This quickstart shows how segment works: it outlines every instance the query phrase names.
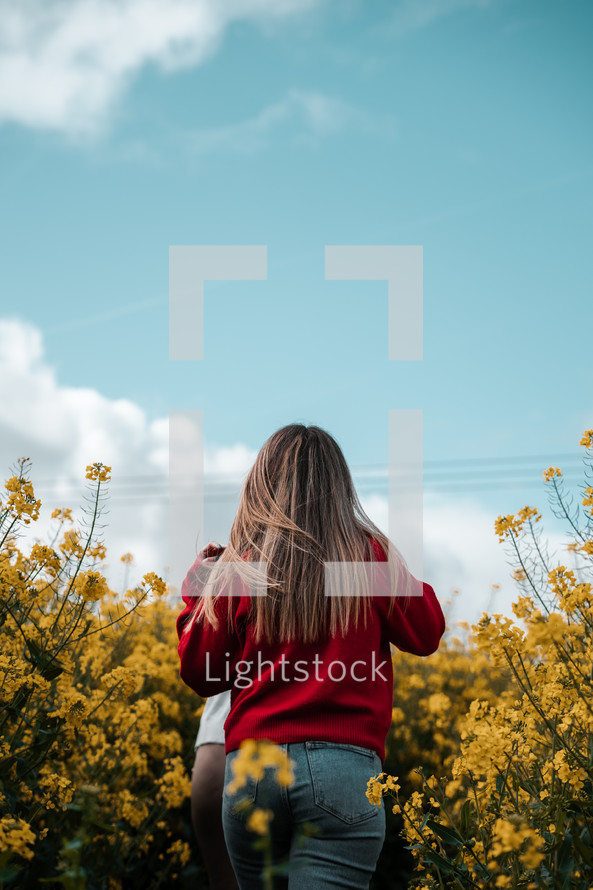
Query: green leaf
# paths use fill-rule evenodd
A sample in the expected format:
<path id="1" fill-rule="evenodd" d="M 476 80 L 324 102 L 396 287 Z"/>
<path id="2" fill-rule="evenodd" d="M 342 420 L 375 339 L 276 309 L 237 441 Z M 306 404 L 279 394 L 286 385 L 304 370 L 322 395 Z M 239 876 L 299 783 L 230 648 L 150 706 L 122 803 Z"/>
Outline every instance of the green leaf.
<path id="1" fill-rule="evenodd" d="M 79 837 L 75 837 L 70 840 L 64 843 L 62 847 L 62 851 L 69 851 L 67 852 L 78 850 L 82 848 L 84 844 L 83 839 Z"/>
<path id="2" fill-rule="evenodd" d="M 69 869 L 58 876 L 51 878 L 37 878 L 38 883 L 57 883 L 62 884 L 65 890 L 83 890 L 86 886 L 86 871 L 81 868 L 76 870 Z"/>
<path id="3" fill-rule="evenodd" d="M 593 865 L 593 849 L 585 843 L 581 837 L 575 834 L 572 840 L 577 851 L 586 864 L 590 866 Z"/>
<path id="4" fill-rule="evenodd" d="M 453 873 L 455 870 L 454 866 L 442 856 L 432 850 L 428 850 L 423 854 L 422 859 L 437 865 L 440 870 L 446 873 Z"/>
<path id="5" fill-rule="evenodd" d="M 61 674 L 65 670 L 59 661 L 50 654 L 44 653 L 38 643 L 32 640 L 26 640 L 31 656 L 28 660 L 35 665 L 44 679 L 51 681 Z"/>
<path id="6" fill-rule="evenodd" d="M 464 844 L 463 839 L 455 831 L 432 820 L 427 821 L 427 827 L 442 840 L 446 843 L 448 843 L 461 848 Z"/>
<path id="7" fill-rule="evenodd" d="M 5 882 L 9 882 L 13 880 L 20 874 L 22 869 L 15 865 L 7 865 L 0 868 L 0 881 Z"/>
<path id="8" fill-rule="evenodd" d="M 460 814 L 460 825 L 462 834 L 466 835 L 469 829 L 471 821 L 471 802 L 468 798 L 464 803 L 461 809 Z"/>
<path id="9" fill-rule="evenodd" d="M 572 836 L 566 834 L 563 840 L 558 853 L 557 864 L 556 868 L 557 872 L 557 876 L 561 874 L 564 878 L 563 886 L 567 888 L 570 886 L 570 878 L 574 871 L 573 847 L 572 840 Z"/>
<path id="10" fill-rule="evenodd" d="M 428 822 L 431 818 L 431 813 L 429 812 L 427 813 L 426 813 L 420 826 L 419 831 L 422 831 L 426 826 Z"/>
<path id="11" fill-rule="evenodd" d="M 273 865 L 269 868 L 269 873 L 274 876 L 279 876 L 286 877 L 290 875 L 294 872 L 298 870 L 298 866 L 292 865 L 289 861 L 281 864 Z M 303 862 L 301 867 L 304 867 L 307 863 Z"/>

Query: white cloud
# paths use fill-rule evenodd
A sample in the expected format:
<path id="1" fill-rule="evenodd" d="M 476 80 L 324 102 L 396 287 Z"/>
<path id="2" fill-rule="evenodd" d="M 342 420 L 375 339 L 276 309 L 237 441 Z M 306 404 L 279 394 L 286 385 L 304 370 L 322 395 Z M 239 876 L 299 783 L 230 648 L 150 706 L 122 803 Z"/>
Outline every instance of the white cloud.
<path id="1" fill-rule="evenodd" d="M 512 617 L 511 605 L 521 591 L 511 576 L 516 566 L 494 532 L 494 516 L 471 498 L 453 498 L 425 490 L 423 547 L 424 553 L 424 579 L 432 585 L 442 605 L 449 599 L 452 603 L 448 610 L 450 624 L 460 620 L 476 622 L 484 611 L 500 612 Z M 386 533 L 388 529 L 388 500 L 383 496 L 376 494 L 361 500 L 363 507 L 371 519 Z M 563 552 L 562 561 L 567 562 L 564 536 L 555 533 L 546 535 L 550 554 Z"/>
<path id="2" fill-rule="evenodd" d="M 143 67 L 152 64 L 167 72 L 202 64 L 217 50 L 229 25 L 237 21 L 252 21 L 263 27 L 293 15 L 299 15 L 323 0 L 23 0 L 16 4 L 4 1 L 0 5 L 2 24 L 0 35 L 0 121 L 12 121 L 26 126 L 57 130 L 76 136 L 92 136 L 103 128 L 118 99 Z"/>
<path id="3" fill-rule="evenodd" d="M 273 134 L 276 138 L 284 126 L 288 128 L 292 138 L 303 144 L 313 144 L 321 138 L 331 136 L 348 128 L 361 132 L 386 134 L 393 126 L 393 121 L 387 118 L 380 120 L 368 112 L 340 99 L 319 92 L 292 89 L 282 99 L 265 107 L 254 116 L 243 121 L 215 128 L 207 128 L 183 134 L 183 142 L 194 154 L 224 149 L 244 154 L 250 154 L 266 148 Z"/>
<path id="4" fill-rule="evenodd" d="M 3 383 L 3 397 L 0 403 L 0 422 L 7 435 L 20 435 L 38 442 L 44 451 L 63 455 L 65 461 L 58 472 L 80 473 L 90 458 L 108 463 L 116 459 L 124 447 L 132 451 L 142 451 L 151 435 L 141 409 L 130 401 L 124 400 L 109 401 L 94 390 L 58 386 L 53 370 L 44 362 L 41 334 L 38 330 L 18 320 L 0 322 L 0 373 Z"/>
<path id="5" fill-rule="evenodd" d="M 32 460 L 31 476 L 36 494 L 42 501 L 41 520 L 29 527 L 26 538 L 43 537 L 53 527 L 49 517 L 54 507 L 70 507 L 80 519 L 86 483 L 84 479 L 86 466 L 99 460 L 112 467 L 108 512 L 105 516 L 105 536 L 110 562 L 106 575 L 116 586 L 124 573 L 118 558 L 126 552 L 133 552 L 136 563 L 133 576 L 136 581 L 147 571 L 165 573 L 168 559 L 168 518 L 169 424 L 168 416 L 149 422 L 144 411 L 136 404 L 126 399 L 109 399 L 92 389 L 61 385 L 44 357 L 42 336 L 38 329 L 17 319 L 0 320 L 0 378 L 3 384 L 0 405 L 0 480 L 7 478 L 18 457 L 25 456 Z M 219 539 L 227 535 L 237 505 L 242 480 L 255 459 L 255 453 L 240 442 L 227 448 L 206 444 L 204 458 L 206 497 L 205 538 Z"/>
<path id="6" fill-rule="evenodd" d="M 241 444 L 237 444 L 233 447 L 205 448 L 204 463 L 205 474 L 226 477 L 233 480 L 239 479 L 245 475 L 251 467 L 258 453 Z"/>
<path id="7" fill-rule="evenodd" d="M 42 520 L 29 530 L 41 538 L 50 526 L 49 515 L 55 506 L 76 508 L 83 502 L 85 466 L 99 460 L 113 467 L 113 499 L 106 536 L 114 562 L 126 551 L 134 552 L 143 571 L 160 570 L 164 554 L 155 555 L 151 542 L 158 533 L 158 519 L 154 505 L 141 495 L 143 490 L 154 492 L 156 484 L 165 482 L 163 455 L 167 454 L 167 423 L 160 420 L 150 423 L 141 408 L 127 399 L 109 400 L 95 390 L 63 386 L 56 379 L 54 372 L 44 359 L 41 334 L 36 328 L 17 320 L 1 320 L 0 325 L 0 378 L 3 384 L 0 405 L 0 465 L 5 479 L 17 458 L 25 456 L 32 460 L 32 478 L 37 495 L 42 499 Z M 126 481 L 129 476 L 140 477 L 144 482 L 132 492 Z"/>
<path id="8" fill-rule="evenodd" d="M 484 10 L 500 0 L 400 0 L 394 7 L 393 11 L 388 21 L 382 24 L 383 34 L 401 36 L 428 27 L 438 20 L 462 10 L 475 9 Z"/>

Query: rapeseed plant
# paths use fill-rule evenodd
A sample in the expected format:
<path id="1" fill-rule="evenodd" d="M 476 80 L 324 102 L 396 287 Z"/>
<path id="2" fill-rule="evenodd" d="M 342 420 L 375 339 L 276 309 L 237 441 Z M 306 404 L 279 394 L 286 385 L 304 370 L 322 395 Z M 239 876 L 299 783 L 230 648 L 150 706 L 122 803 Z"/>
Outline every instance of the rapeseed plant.
<path id="1" fill-rule="evenodd" d="M 427 890 L 438 887 L 569 888 L 589 890 L 593 884 L 593 521 L 593 487 L 585 486 L 580 508 L 572 509 L 564 490 L 561 468 L 551 467 L 543 473 L 555 514 L 567 520 L 572 540 L 567 549 L 581 556 L 574 568 L 551 563 L 536 527 L 542 514 L 527 505 L 515 515 L 497 517 L 494 532 L 509 545 L 517 563 L 514 576 L 522 590 L 513 607 L 514 620 L 499 614 L 483 616 L 473 630 L 469 645 L 492 671 L 506 679 L 497 696 L 476 696 L 460 723 L 460 743 L 454 757 L 446 756 L 442 770 L 427 777 L 426 762 L 418 772 L 420 788 L 409 796 L 399 796 L 395 778 L 384 773 L 370 780 L 367 795 L 378 806 L 384 793 L 395 799 L 394 812 L 403 814 L 403 831 L 416 861 L 415 887 Z M 580 441 L 586 448 L 586 475 L 589 480 L 592 468 L 593 430 L 587 430 Z"/>
<path id="2" fill-rule="evenodd" d="M 121 595 L 110 590 L 101 569 L 107 550 L 96 534 L 110 468 L 98 462 L 86 469 L 91 507 L 84 527 L 75 527 L 71 509 L 55 510 L 57 529 L 50 543 L 35 542 L 27 555 L 18 546 L 19 528 L 37 519 L 41 506 L 28 476 L 29 462 L 23 458 L 5 486 L 6 494 L 0 501 L 0 622 L 2 641 L 0 660 L 0 887 L 37 888 L 42 880 L 76 889 L 168 887 L 190 858 L 189 795 L 190 786 L 187 736 L 195 732 L 198 710 L 194 695 L 179 682 L 173 609 L 163 598 L 168 588 L 154 572 L 146 575 L 141 584 Z"/>

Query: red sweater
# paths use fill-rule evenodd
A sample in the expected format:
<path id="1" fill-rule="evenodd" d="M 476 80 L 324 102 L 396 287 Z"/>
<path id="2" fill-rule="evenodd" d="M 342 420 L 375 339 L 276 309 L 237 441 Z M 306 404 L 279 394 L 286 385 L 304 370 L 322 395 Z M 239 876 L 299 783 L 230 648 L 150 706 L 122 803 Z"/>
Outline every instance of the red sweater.
<path id="1" fill-rule="evenodd" d="M 393 700 L 393 672 L 390 643 L 404 651 L 419 655 L 428 655 L 436 651 L 445 628 L 444 616 L 432 586 L 412 579 L 419 595 L 395 598 L 394 609 L 388 617 L 389 597 L 373 596 L 365 630 L 362 612 L 357 630 L 352 625 L 345 636 L 338 635 L 307 644 L 298 641 L 269 644 L 263 641 L 256 645 L 252 626 L 245 622 L 252 601 L 249 596 L 218 597 L 215 602 L 219 626 L 216 630 L 207 622 L 195 622 L 188 633 L 181 634 L 195 605 L 195 571 L 203 559 L 201 552 L 182 585 L 183 610 L 177 617 L 181 679 L 202 698 L 231 689 L 231 709 L 225 724 L 225 753 L 236 750 L 245 738 L 258 738 L 283 743 L 318 740 L 362 746 L 376 751 L 383 763 L 385 755 L 385 740 L 391 723 Z M 375 560 L 386 561 L 382 548 L 374 541 Z M 227 626 L 227 611 L 230 607 L 233 617 L 231 630 Z"/>

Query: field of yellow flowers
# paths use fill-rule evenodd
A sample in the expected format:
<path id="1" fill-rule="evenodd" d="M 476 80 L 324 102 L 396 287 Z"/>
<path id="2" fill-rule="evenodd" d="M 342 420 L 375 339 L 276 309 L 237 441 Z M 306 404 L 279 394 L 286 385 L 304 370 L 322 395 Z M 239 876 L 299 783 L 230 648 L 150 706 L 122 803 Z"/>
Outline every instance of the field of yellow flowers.
<path id="1" fill-rule="evenodd" d="M 184 866 L 195 887 L 200 875 L 196 863 L 191 867 L 191 831 L 188 802 L 191 760 L 200 702 L 179 679 L 176 633 L 171 608 L 164 600 L 165 584 L 154 574 L 146 575 L 141 586 L 121 596 L 110 591 L 100 570 L 106 548 L 93 540 L 109 469 L 98 464 L 87 469 L 92 504 L 85 533 L 72 527 L 70 510 L 55 511 L 56 537 L 49 544 L 35 543 L 26 557 L 16 545 L 19 525 L 37 519 L 40 506 L 27 475 L 27 463 L 21 460 L 16 474 L 6 482 L 7 497 L 0 504 L 0 621 L 2 637 L 0 660 L 0 887 L 37 888 L 42 880 L 69 888 L 153 888 L 174 886 Z"/>
<path id="2" fill-rule="evenodd" d="M 548 888 L 590 890 L 593 886 L 593 430 L 586 430 L 580 443 L 585 449 L 585 482 L 580 503 L 574 506 L 564 490 L 561 468 L 550 467 L 544 473 L 553 512 L 567 522 L 567 550 L 574 554 L 574 568 L 551 562 L 539 528 L 541 513 L 531 506 L 495 521 L 495 532 L 505 541 L 516 564 L 514 576 L 521 590 L 513 606 L 515 621 L 501 615 L 484 615 L 459 655 L 468 668 L 469 697 L 457 684 L 462 674 L 446 669 L 447 646 L 434 657 L 423 662 L 423 677 L 427 684 L 418 701 L 410 700 L 410 683 L 396 710 L 393 731 L 397 747 L 406 752 L 396 775 L 387 770 L 369 782 L 368 798 L 399 816 L 415 862 L 413 886 L 426 890 L 437 888 Z M 425 728 L 421 746 L 415 751 L 417 788 L 410 790 L 407 752 L 413 749 Z M 440 670 L 445 675 L 441 690 L 434 687 Z M 410 667 L 409 681 L 419 672 Z"/>
<path id="3" fill-rule="evenodd" d="M 56 534 L 48 543 L 35 542 L 27 556 L 18 547 L 18 530 L 36 520 L 41 506 L 34 493 L 28 462 L 23 458 L 5 486 L 0 515 L 0 888 L 36 888 L 42 884 L 82 890 L 208 887 L 191 829 L 189 795 L 194 740 L 203 703 L 179 679 L 175 619 L 179 606 L 167 601 L 165 584 L 152 572 L 123 596 L 110 590 L 100 569 L 107 555 L 96 530 L 111 469 L 99 463 L 87 468 L 90 504 L 85 526 L 75 529 L 69 509 L 55 511 Z M 545 473 L 552 503 L 567 523 L 575 568 L 550 563 L 539 529 L 540 513 L 531 506 L 496 521 L 494 530 L 513 552 L 519 593 L 514 608 L 515 620 L 499 615 L 484 616 L 477 626 L 449 635 L 435 655 L 417 660 L 394 650 L 394 708 L 383 775 L 369 779 L 368 797 L 388 811 L 387 839 L 371 887 L 376 890 L 416 887 L 593 888 L 593 590 L 593 483 L 585 484 L 581 503 L 572 511 L 563 492 L 561 470 L 551 467 Z M 592 475 L 593 429 L 583 435 L 586 473 Z M 265 842 L 265 820 L 253 818 L 254 842 Z"/>

